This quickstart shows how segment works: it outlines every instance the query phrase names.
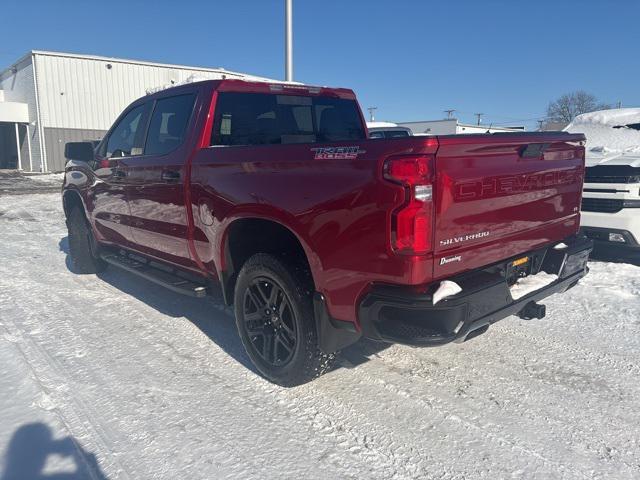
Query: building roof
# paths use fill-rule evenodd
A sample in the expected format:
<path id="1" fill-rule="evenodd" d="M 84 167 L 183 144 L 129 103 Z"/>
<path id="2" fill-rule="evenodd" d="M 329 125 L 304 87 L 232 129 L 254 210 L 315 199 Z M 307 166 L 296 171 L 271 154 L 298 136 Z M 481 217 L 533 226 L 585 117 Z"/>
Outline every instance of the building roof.
<path id="1" fill-rule="evenodd" d="M 486 124 L 484 123 L 480 124 L 466 123 L 460 122 L 457 118 L 448 118 L 436 120 L 411 121 L 407 122 L 398 122 L 402 125 L 415 125 L 434 124 L 453 123 L 458 126 L 466 128 L 473 128 L 497 130 L 512 131 L 525 130 L 525 126 L 501 126 L 490 124 Z"/>
<path id="2" fill-rule="evenodd" d="M 222 67 L 208 67 L 190 66 L 178 64 L 172 64 L 120 58 L 103 56 L 39 50 L 31 50 L 5 69 L 0 70 L 0 77 L 2 77 L 6 72 L 18 67 L 22 63 L 27 60 L 32 56 L 37 55 L 61 57 L 79 59 L 104 61 L 107 62 L 120 63 L 149 66 L 209 72 L 217 73 L 240 77 L 238 78 L 248 77 L 267 80 L 273 80 L 268 78 L 227 70 Z"/>
<path id="3" fill-rule="evenodd" d="M 446 118 L 444 119 L 435 120 L 431 120 L 413 121 L 401 122 L 399 123 L 406 124 L 415 124 L 443 122 L 458 122 L 458 118 Z"/>

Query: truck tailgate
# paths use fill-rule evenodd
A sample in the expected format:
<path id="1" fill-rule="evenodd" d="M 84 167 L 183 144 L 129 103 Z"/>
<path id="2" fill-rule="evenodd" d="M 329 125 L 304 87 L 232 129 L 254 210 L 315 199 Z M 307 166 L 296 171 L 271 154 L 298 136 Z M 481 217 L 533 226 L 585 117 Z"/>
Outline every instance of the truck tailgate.
<path id="1" fill-rule="evenodd" d="M 439 145 L 435 162 L 435 183 L 434 278 L 441 278 L 503 260 L 565 238 L 578 231 L 581 194 L 584 175 L 584 136 L 556 132 L 479 135 L 438 136 Z"/>

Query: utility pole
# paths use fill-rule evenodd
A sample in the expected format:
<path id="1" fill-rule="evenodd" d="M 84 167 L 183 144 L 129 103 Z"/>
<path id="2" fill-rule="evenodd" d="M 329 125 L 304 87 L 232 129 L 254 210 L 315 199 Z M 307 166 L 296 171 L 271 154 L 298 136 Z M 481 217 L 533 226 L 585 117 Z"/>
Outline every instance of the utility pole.
<path id="1" fill-rule="evenodd" d="M 543 127 L 544 120 L 537 120 L 538 124 L 538 130 L 541 131 Z"/>
<path id="2" fill-rule="evenodd" d="M 453 112 L 457 111 L 454 109 L 443 110 L 447 115 L 447 119 L 451 119 L 452 117 Z"/>
<path id="3" fill-rule="evenodd" d="M 293 80 L 293 43 L 292 20 L 292 0 L 285 0 L 285 80 L 289 82 Z"/>
<path id="4" fill-rule="evenodd" d="M 370 122 L 374 122 L 375 120 L 374 113 L 377 109 L 379 107 L 375 107 L 376 106 L 372 107 L 368 107 L 367 110 L 369 111 L 370 117 Z"/>
<path id="5" fill-rule="evenodd" d="M 476 113 L 473 115 L 477 116 L 477 125 L 480 125 L 481 123 L 481 117 L 485 114 L 483 113 Z"/>
<path id="6" fill-rule="evenodd" d="M 620 101 L 617 102 L 617 107 L 618 109 L 622 107 L 622 102 Z"/>

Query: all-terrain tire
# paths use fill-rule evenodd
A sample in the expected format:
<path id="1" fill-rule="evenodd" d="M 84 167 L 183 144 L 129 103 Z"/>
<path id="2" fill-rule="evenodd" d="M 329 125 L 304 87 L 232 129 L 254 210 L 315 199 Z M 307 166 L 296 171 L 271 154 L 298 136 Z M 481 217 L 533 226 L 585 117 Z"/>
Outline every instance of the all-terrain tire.
<path id="1" fill-rule="evenodd" d="M 106 269 L 107 264 L 97 255 L 97 245 L 83 211 L 80 207 L 74 207 L 71 211 L 67 219 L 68 237 L 70 256 L 73 273 L 84 274 L 92 274 L 101 272 Z"/>
<path id="2" fill-rule="evenodd" d="M 235 315 L 239 335 L 247 353 L 260 373 L 271 382 L 287 387 L 297 386 L 308 382 L 329 370 L 335 358 L 335 354 L 327 354 L 319 349 L 312 302 L 313 287 L 306 269 L 288 265 L 275 256 L 267 254 L 255 254 L 246 261 L 237 278 L 234 297 Z M 263 303 L 262 310 L 256 307 Z M 271 347 L 264 348 L 268 341 Z M 273 316 L 266 315 L 270 310 Z"/>

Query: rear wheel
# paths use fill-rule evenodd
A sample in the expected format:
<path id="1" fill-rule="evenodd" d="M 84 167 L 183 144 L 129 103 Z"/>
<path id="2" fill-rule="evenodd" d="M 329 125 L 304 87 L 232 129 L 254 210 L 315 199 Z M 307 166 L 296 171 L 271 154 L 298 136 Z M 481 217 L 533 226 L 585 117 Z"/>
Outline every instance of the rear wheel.
<path id="1" fill-rule="evenodd" d="M 106 269 L 107 264 L 97 254 L 97 244 L 82 209 L 78 207 L 74 207 L 67 218 L 68 236 L 70 254 L 73 270 L 76 273 L 85 274 L 98 273 Z"/>
<path id="2" fill-rule="evenodd" d="M 265 254 L 256 254 L 247 261 L 241 270 L 236 283 L 235 292 L 235 314 L 238 331 L 244 346 L 250 358 L 261 374 L 274 383 L 284 386 L 293 386 L 305 383 L 322 374 L 329 369 L 335 355 L 322 352 L 318 347 L 311 296 L 311 288 L 304 272 L 286 265 L 274 256 Z"/>

